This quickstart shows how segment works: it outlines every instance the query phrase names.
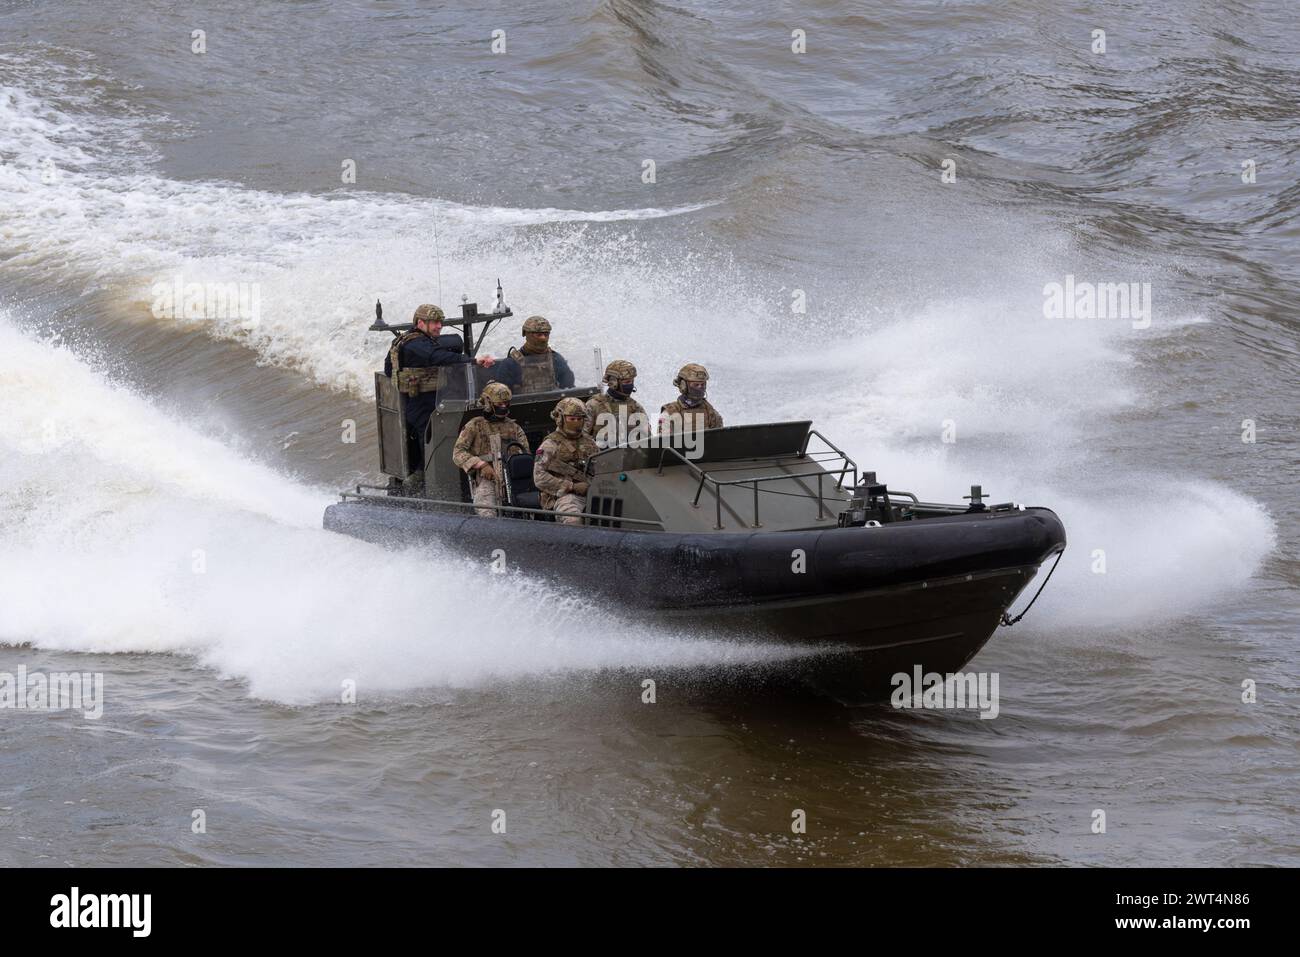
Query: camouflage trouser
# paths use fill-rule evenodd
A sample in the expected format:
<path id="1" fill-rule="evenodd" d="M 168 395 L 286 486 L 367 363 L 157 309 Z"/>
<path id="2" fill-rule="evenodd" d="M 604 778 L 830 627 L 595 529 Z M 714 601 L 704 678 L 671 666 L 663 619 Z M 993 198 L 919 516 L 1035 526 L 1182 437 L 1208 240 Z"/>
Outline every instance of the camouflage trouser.
<path id="1" fill-rule="evenodd" d="M 476 506 L 495 506 L 500 504 L 496 483 L 488 480 L 480 479 L 475 482 L 473 489 L 472 500 Z M 495 508 L 476 508 L 476 514 L 480 517 L 492 518 L 499 517 L 500 513 Z"/>
<path id="2" fill-rule="evenodd" d="M 581 525 L 584 520 L 577 515 L 585 511 L 586 497 L 570 493 L 559 497 L 553 506 L 553 510 L 556 514 L 557 523 L 573 525 Z"/>

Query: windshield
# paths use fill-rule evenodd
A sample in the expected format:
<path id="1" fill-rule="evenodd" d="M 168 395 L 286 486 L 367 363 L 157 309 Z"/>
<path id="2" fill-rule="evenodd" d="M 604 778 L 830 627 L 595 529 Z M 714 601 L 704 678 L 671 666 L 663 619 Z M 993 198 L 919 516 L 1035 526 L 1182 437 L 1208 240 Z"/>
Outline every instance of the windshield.
<path id="1" fill-rule="evenodd" d="M 498 360 L 489 369 L 472 363 L 443 367 L 438 393 L 438 404 L 463 402 L 476 403 L 484 387 L 490 382 L 502 382 L 511 389 L 512 397 L 516 400 L 569 390 L 584 390 L 588 393 L 599 381 L 599 376 L 591 376 L 589 360 L 582 368 L 551 362 L 534 363 L 530 356 L 522 364 L 508 360 Z"/>

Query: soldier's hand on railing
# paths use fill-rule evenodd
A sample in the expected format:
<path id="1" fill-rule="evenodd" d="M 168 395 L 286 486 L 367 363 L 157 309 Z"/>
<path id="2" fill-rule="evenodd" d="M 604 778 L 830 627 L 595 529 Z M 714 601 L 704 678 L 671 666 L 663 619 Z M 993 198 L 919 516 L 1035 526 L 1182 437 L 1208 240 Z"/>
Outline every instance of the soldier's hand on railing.
<path id="1" fill-rule="evenodd" d="M 573 493 L 579 495 L 586 495 L 589 488 L 588 482 L 571 482 L 571 488 Z"/>
<path id="2" fill-rule="evenodd" d="M 477 357 L 475 361 L 480 366 L 486 368 L 490 368 L 495 364 L 496 360 L 491 354 Z"/>

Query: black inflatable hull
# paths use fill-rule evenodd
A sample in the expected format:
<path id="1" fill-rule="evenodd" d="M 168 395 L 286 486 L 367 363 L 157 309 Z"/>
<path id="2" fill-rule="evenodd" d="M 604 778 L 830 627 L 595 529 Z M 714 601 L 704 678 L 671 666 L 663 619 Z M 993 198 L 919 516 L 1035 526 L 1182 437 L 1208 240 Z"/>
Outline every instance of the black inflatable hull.
<path id="1" fill-rule="evenodd" d="M 349 500 L 326 508 L 324 528 L 388 546 L 441 543 L 485 564 L 495 561 L 620 603 L 634 613 L 647 613 L 688 626 L 694 633 L 791 642 L 811 646 L 840 660 L 831 667 L 866 697 L 888 697 L 891 676 L 921 666 L 925 671 L 952 672 L 962 668 L 992 635 L 1004 613 L 1044 561 L 1066 546 L 1062 522 L 1048 508 L 966 514 L 873 527 L 716 534 L 637 532 L 523 520 L 491 520 L 447 512 Z"/>

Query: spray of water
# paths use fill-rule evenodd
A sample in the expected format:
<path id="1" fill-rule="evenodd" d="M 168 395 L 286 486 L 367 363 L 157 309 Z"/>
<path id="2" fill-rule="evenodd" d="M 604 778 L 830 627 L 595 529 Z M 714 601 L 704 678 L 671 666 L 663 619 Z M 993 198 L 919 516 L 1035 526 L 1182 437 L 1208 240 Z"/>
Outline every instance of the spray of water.
<path id="1" fill-rule="evenodd" d="M 206 333 L 245 342 L 262 359 L 336 390 L 366 396 L 377 350 L 362 321 L 378 287 L 397 315 L 429 298 L 426 231 L 431 214 L 441 221 L 439 256 L 456 286 L 483 295 L 504 272 L 509 300 L 557 319 L 556 346 L 581 357 L 593 347 L 637 361 L 644 403 L 667 401 L 672 373 L 684 361 L 705 361 L 713 372 L 713 396 L 730 422 L 812 418 L 864 467 L 927 498 L 953 500 L 977 480 L 1001 499 L 1053 506 L 1066 522 L 1072 547 L 1031 621 L 1105 629 L 1173 618 L 1231 598 L 1275 545 L 1274 525 L 1254 502 L 1229 490 L 1146 471 L 1097 476 L 1093 449 L 1113 416 L 1143 400 L 1125 329 L 1042 323 L 1038 306 L 1008 294 L 1053 271 L 1039 263 L 968 300 L 882 304 L 848 315 L 823 337 L 772 337 L 786 320 L 744 270 L 708 248 L 651 246 L 631 224 L 691 210 L 626 210 L 601 213 L 480 208 L 375 194 L 277 195 L 226 184 L 168 181 L 143 160 L 133 169 L 106 168 L 105 143 L 119 147 L 134 127 L 10 86 L 0 88 L 0 152 L 23 159 L 0 165 L 0 188 L 11 201 L 4 219 L 5 269 L 82 285 L 108 281 L 121 290 L 121 307 L 162 325 L 185 320 L 149 316 L 150 285 L 179 273 L 188 281 L 254 281 L 262 287 L 262 321 L 250 330 L 236 318 L 204 320 Z M 184 652 L 249 683 L 253 693 L 290 701 L 332 698 L 345 678 L 390 691 L 431 684 L 465 684 L 569 669 L 763 660 L 789 651 L 694 639 L 628 623 L 611 629 L 611 611 L 520 578 L 492 576 L 448 553 L 389 552 L 319 531 L 329 490 L 308 488 L 171 420 L 147 400 L 115 384 L 94 361 L 19 331 L 14 316 L 0 316 L 0 640 L 76 650 Z M 423 587 L 431 559 L 446 582 L 503 625 L 485 628 L 433 609 L 408 628 L 390 627 L 391 589 Z M 935 441 L 947 419 L 956 423 L 956 443 Z M 726 337 L 718 335 L 718 298 L 726 301 Z M 46 158 L 58 170 L 54 183 L 42 180 Z"/>

